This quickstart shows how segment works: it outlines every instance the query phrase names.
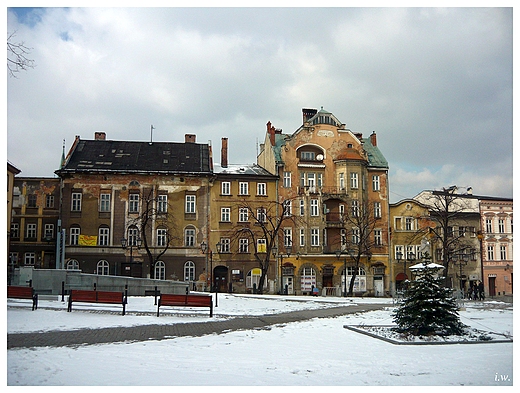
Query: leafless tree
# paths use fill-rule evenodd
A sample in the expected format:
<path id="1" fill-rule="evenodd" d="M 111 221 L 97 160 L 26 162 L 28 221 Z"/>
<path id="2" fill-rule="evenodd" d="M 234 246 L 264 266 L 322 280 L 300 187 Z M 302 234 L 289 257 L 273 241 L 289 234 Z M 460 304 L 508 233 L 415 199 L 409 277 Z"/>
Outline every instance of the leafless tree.
<path id="1" fill-rule="evenodd" d="M 158 194 L 156 189 L 152 188 L 147 190 L 143 190 L 140 195 L 141 210 L 139 215 L 131 220 L 130 224 L 138 227 L 142 242 L 142 245 L 146 252 L 149 264 L 149 273 L 151 278 L 153 278 L 155 265 L 167 251 L 172 246 L 173 240 L 179 238 L 175 234 L 175 226 L 171 206 Z M 158 234 L 155 245 L 152 244 L 152 233 L 157 230 L 161 231 L 160 238 Z"/>
<path id="2" fill-rule="evenodd" d="M 16 31 L 7 34 L 7 67 L 9 75 L 16 78 L 18 73 L 22 70 L 25 71 L 29 68 L 35 68 L 35 61 L 28 57 L 31 52 L 32 48 L 25 45 L 25 42 L 21 41 L 19 42 L 15 41 Z"/>
<path id="3" fill-rule="evenodd" d="M 258 288 L 259 293 L 262 293 L 271 261 L 272 253 L 277 244 L 282 244 L 283 240 L 283 233 L 282 228 L 297 219 L 289 211 L 289 204 L 282 202 L 268 201 L 264 204 L 252 203 L 244 201 L 237 204 L 236 209 L 247 211 L 249 221 L 243 225 L 238 225 L 230 231 L 229 234 L 234 243 L 245 236 L 249 240 L 249 244 L 253 249 L 253 255 L 262 273 L 259 281 Z"/>
<path id="4" fill-rule="evenodd" d="M 460 231 L 453 231 L 454 224 L 462 221 L 475 214 L 467 198 L 458 194 L 456 185 L 440 190 L 433 191 L 428 195 L 425 196 L 424 204 L 428 206 L 429 212 L 429 219 L 435 226 L 428 228 L 431 241 L 435 244 L 440 244 L 442 263 L 444 267 L 445 282 L 445 286 L 449 287 L 448 269 L 454 260 L 454 256 L 463 253 L 467 253 L 470 247 L 464 240 L 464 233 Z"/>

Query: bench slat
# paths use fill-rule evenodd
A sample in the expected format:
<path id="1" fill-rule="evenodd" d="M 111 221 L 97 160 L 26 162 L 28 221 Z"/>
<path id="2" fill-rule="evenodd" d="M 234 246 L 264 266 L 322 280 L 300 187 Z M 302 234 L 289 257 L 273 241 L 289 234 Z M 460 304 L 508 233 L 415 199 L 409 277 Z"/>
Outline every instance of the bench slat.
<path id="1" fill-rule="evenodd" d="M 126 303 L 125 296 L 123 292 L 100 291 L 94 290 L 70 290 L 69 298 L 68 307 L 67 311 L 72 311 L 72 303 L 75 302 L 100 303 L 107 304 L 120 304 L 123 306 L 123 310 L 122 315 L 125 315 Z"/>
<path id="2" fill-rule="evenodd" d="M 37 309 L 38 303 L 38 296 L 35 292 L 34 288 L 30 287 L 8 285 L 7 290 L 7 297 L 10 298 L 27 299 L 32 300 L 33 304 L 32 305 L 32 310 Z"/>
<path id="3" fill-rule="evenodd" d="M 193 307 L 210 307 L 210 317 L 214 316 L 213 315 L 213 300 L 211 295 L 188 294 L 184 295 L 174 294 L 161 294 L 159 300 L 158 305 L 157 316 L 159 316 L 159 311 L 161 306 Z"/>

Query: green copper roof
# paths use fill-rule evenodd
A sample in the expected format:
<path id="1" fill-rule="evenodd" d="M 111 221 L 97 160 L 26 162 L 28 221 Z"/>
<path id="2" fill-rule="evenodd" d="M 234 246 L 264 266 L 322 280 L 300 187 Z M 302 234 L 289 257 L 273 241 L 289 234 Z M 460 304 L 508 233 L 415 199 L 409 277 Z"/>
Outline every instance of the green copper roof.
<path id="1" fill-rule="evenodd" d="M 387 161 L 377 146 L 373 146 L 371 142 L 370 138 L 363 138 L 364 145 L 363 146 L 367 154 L 370 167 L 385 168 L 389 167 Z"/>

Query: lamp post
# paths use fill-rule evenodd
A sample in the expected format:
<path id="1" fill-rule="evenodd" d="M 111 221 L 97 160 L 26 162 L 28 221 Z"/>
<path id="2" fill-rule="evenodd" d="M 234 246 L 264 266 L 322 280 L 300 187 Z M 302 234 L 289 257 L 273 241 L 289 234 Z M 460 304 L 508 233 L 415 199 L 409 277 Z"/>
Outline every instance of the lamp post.
<path id="1" fill-rule="evenodd" d="M 346 271 L 346 257 L 345 255 L 344 262 L 344 271 L 343 293 L 343 297 L 346 297 L 346 280 L 347 282 L 346 276 L 347 278 Z M 342 250 L 337 250 L 336 252 L 336 256 L 339 262 L 342 252 Z"/>
<path id="2" fill-rule="evenodd" d="M 215 287 L 213 279 L 213 269 L 212 264 L 213 266 L 212 250 L 208 250 L 208 244 L 203 241 L 200 245 L 201 250 L 203 254 L 205 254 L 207 259 L 207 255 L 209 255 L 210 267 L 208 274 L 209 281 L 210 285 L 210 292 L 211 294 L 215 288 L 215 307 L 218 307 L 218 288 Z M 219 241 L 216 245 L 217 253 L 219 253 L 220 255 L 222 245 Z"/>
<path id="3" fill-rule="evenodd" d="M 466 266 L 469 260 L 469 255 L 465 253 L 462 252 L 458 254 L 453 254 L 452 259 L 454 263 L 454 265 L 459 267 L 459 283 L 461 294 L 461 298 L 464 298 L 463 275 L 463 270 L 464 266 Z"/>
<path id="4" fill-rule="evenodd" d="M 272 246 L 271 250 L 274 258 L 277 259 L 278 255 L 280 258 L 280 267 L 279 271 L 280 273 L 279 279 L 280 283 L 280 290 L 279 295 L 284 294 L 283 285 L 283 259 L 285 255 L 285 254 L 282 253 L 278 254 L 278 250 L 276 246 Z M 292 249 L 292 245 L 287 245 L 285 246 L 284 246 L 287 258 L 288 257 L 290 257 Z"/>
<path id="5" fill-rule="evenodd" d="M 121 245 L 123 250 L 126 250 L 129 246 L 130 250 L 130 263 L 131 275 L 132 275 L 133 255 L 133 249 L 135 246 L 138 250 L 141 248 L 142 242 L 141 238 L 138 237 L 137 239 L 133 240 L 129 242 L 128 239 L 124 238 L 121 239 Z"/>

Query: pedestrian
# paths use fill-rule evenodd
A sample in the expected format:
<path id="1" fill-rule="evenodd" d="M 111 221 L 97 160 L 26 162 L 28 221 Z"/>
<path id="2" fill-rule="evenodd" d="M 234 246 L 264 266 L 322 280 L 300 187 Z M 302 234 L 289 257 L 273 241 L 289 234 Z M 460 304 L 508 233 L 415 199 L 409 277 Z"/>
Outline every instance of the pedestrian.
<path id="1" fill-rule="evenodd" d="M 478 296 L 478 288 L 476 283 L 474 283 L 473 288 L 473 300 L 477 300 Z"/>
<path id="2" fill-rule="evenodd" d="M 480 281 L 478 285 L 479 300 L 480 299 L 482 302 L 485 298 L 484 289 L 484 285 L 482 281 Z"/>

